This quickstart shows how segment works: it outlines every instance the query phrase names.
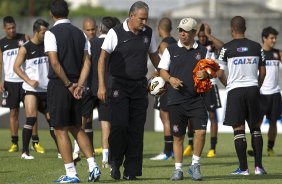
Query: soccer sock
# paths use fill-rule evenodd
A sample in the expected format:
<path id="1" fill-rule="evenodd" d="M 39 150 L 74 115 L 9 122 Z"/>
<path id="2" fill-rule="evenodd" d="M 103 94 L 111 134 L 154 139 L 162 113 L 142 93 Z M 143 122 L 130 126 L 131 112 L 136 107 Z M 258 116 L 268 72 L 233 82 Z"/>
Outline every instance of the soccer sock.
<path id="1" fill-rule="evenodd" d="M 247 158 L 246 152 L 247 146 L 246 138 L 245 135 L 245 131 L 243 130 L 238 130 L 234 131 L 234 139 L 235 149 L 237 154 L 238 160 L 239 158 L 240 168 L 243 172 L 244 171 L 248 169 Z"/>
<path id="2" fill-rule="evenodd" d="M 217 137 L 211 137 L 210 141 L 211 145 L 211 149 L 215 150 L 216 148 L 217 141 Z"/>
<path id="3" fill-rule="evenodd" d="M 11 139 L 12 143 L 18 145 L 18 136 L 11 136 Z"/>
<path id="4" fill-rule="evenodd" d="M 34 147 L 35 143 L 39 144 L 37 143 L 39 143 L 39 139 L 38 135 L 32 135 L 32 143 Z"/>
<path id="5" fill-rule="evenodd" d="M 187 133 L 188 139 L 188 145 L 194 146 L 193 145 L 193 141 L 194 133 L 193 132 L 189 132 Z"/>
<path id="6" fill-rule="evenodd" d="M 254 152 L 255 163 L 255 167 L 257 167 L 257 166 L 261 168 L 262 166 L 262 157 L 263 141 L 262 135 L 260 129 L 261 128 L 257 128 L 251 131 L 252 145 Z"/>
<path id="7" fill-rule="evenodd" d="M 92 121 L 89 121 L 91 122 L 87 122 L 85 125 L 85 127 L 84 131 L 87 135 L 90 141 L 91 145 L 94 151 L 93 136 Z"/>
<path id="8" fill-rule="evenodd" d="M 78 153 L 80 152 L 80 148 L 76 140 L 74 140 L 74 148 L 73 152 Z"/>
<path id="9" fill-rule="evenodd" d="M 77 176 L 76 168 L 75 167 L 74 162 L 70 162 L 72 163 L 64 164 L 66 172 L 66 175 L 70 177 L 74 177 Z"/>
<path id="10" fill-rule="evenodd" d="M 164 152 L 168 157 L 171 156 L 171 155 L 173 151 L 173 136 L 164 136 L 165 145 L 164 148 Z"/>
<path id="11" fill-rule="evenodd" d="M 97 165 L 95 161 L 94 157 L 90 157 L 88 158 L 87 159 L 87 160 L 89 168 L 89 172 L 93 171 L 94 167 L 98 166 Z"/>
<path id="12" fill-rule="evenodd" d="M 107 149 L 103 149 L 102 152 L 102 162 L 108 162 L 108 158 L 109 150 Z"/>
<path id="13" fill-rule="evenodd" d="M 192 164 L 190 165 L 193 165 L 197 163 L 198 165 L 200 161 L 200 157 L 197 156 L 193 154 L 192 159 Z"/>
<path id="14" fill-rule="evenodd" d="M 177 170 L 178 169 L 182 170 L 182 163 L 175 163 L 175 169 Z"/>
<path id="15" fill-rule="evenodd" d="M 37 119 L 36 117 L 27 117 L 26 120 L 26 124 L 23 126 L 22 135 L 23 146 L 22 151 L 24 153 L 29 154 L 29 144 L 32 134 L 32 128 L 34 125 Z"/>
<path id="16" fill-rule="evenodd" d="M 275 141 L 268 140 L 268 150 L 271 149 L 273 149 L 275 142 Z"/>

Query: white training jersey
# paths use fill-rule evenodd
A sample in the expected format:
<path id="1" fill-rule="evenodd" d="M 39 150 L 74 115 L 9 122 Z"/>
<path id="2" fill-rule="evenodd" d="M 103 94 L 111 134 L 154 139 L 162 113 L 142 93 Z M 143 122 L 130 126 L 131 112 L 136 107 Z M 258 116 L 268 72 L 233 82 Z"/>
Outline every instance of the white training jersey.
<path id="1" fill-rule="evenodd" d="M 279 81 L 279 73 L 280 57 L 279 50 L 275 49 L 271 49 L 273 50 L 267 51 L 264 50 L 266 66 L 266 75 L 263 83 L 260 89 L 260 93 L 266 95 L 274 94 L 280 92 Z"/>
<path id="2" fill-rule="evenodd" d="M 30 41 L 28 41 L 22 46 L 26 48 L 27 53 L 26 54 L 26 60 L 23 68 L 25 73 L 30 79 L 38 81 L 39 85 L 35 89 L 25 82 L 23 84 L 23 89 L 27 91 L 41 92 L 45 92 L 47 91 L 47 87 L 49 80 L 48 78 L 49 64 L 48 56 L 45 54 L 44 49 L 44 43 L 42 43 L 38 45 L 35 44 Z"/>
<path id="3" fill-rule="evenodd" d="M 227 91 L 237 88 L 241 87 L 245 87 L 258 86 L 258 70 L 259 66 L 265 66 L 265 60 L 263 51 L 259 43 L 244 38 L 242 39 L 235 39 L 223 45 L 218 57 L 217 62 L 221 65 L 228 67 L 229 73 L 227 79 L 227 85 L 226 87 Z"/>
<path id="4" fill-rule="evenodd" d="M 19 47 L 23 45 L 26 40 L 25 39 L 25 35 L 23 34 L 18 33 L 14 38 L 10 39 L 9 39 L 5 37 L 4 38 L 0 40 L 0 47 L 2 52 L 3 58 L 4 78 L 5 81 L 12 82 L 23 82 L 23 80 L 14 72 L 13 67 L 18 53 Z"/>

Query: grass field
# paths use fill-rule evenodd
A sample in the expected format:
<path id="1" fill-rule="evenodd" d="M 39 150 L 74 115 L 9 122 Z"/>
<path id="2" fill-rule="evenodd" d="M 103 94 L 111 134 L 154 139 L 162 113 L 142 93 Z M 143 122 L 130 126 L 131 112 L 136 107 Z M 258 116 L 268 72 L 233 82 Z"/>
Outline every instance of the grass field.
<path id="1" fill-rule="evenodd" d="M 62 160 L 57 159 L 57 153 L 53 142 L 49 135 L 48 131 L 42 130 L 39 132 L 40 142 L 46 150 L 46 154 L 41 154 L 31 151 L 31 155 L 35 156 L 35 160 L 20 160 L 21 153 L 8 153 L 7 150 L 10 144 L 10 132 L 6 129 L 0 131 L 0 184 L 7 183 L 25 183 L 32 184 L 51 183 L 65 172 Z M 275 150 L 278 156 L 274 157 L 267 157 L 266 152 L 264 148 L 264 155 L 263 160 L 264 166 L 269 175 L 259 176 L 254 175 L 253 158 L 248 157 L 249 167 L 251 174 L 250 176 L 233 176 L 227 175 L 238 166 L 237 159 L 235 153 L 232 134 L 219 134 L 216 158 L 205 158 L 209 147 L 209 136 L 208 134 L 206 144 L 201 161 L 201 169 L 203 177 L 202 183 L 248 183 L 272 183 L 270 184 L 282 183 L 282 148 L 281 135 L 278 135 Z M 137 181 L 127 182 L 123 180 L 117 181 L 112 180 L 109 174 L 109 169 L 101 169 L 102 175 L 99 183 L 120 183 L 124 184 L 129 183 L 160 184 L 173 183 L 169 179 L 174 169 L 174 160 L 162 161 L 150 161 L 149 158 L 160 152 L 163 148 L 162 133 L 146 132 L 145 135 L 143 171 L 143 176 Z M 77 166 L 77 170 L 82 183 L 86 183 L 88 174 L 87 163 L 84 158 Z M 187 173 L 187 169 L 192 158 L 187 156 L 184 160 L 184 168 L 185 172 L 183 181 L 177 181 L 177 184 L 194 182 Z M 100 147 L 100 132 L 95 132 L 95 145 Z M 100 166 L 101 163 L 101 157 L 99 154 L 96 158 Z M 264 147 L 266 146 L 266 137 L 264 134 Z"/>

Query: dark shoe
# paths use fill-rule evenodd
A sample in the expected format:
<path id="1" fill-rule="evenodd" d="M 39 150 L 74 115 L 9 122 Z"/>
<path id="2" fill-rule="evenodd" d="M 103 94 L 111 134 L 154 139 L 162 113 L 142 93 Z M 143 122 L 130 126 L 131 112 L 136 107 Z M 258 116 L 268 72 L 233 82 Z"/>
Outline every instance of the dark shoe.
<path id="1" fill-rule="evenodd" d="M 250 156 L 254 156 L 254 152 L 251 148 L 250 150 L 247 150 L 247 154 Z"/>
<path id="2" fill-rule="evenodd" d="M 117 168 L 117 167 L 113 165 L 114 166 L 111 166 L 110 174 L 112 178 L 116 180 L 120 180 L 121 176 L 119 168 Z"/>
<path id="3" fill-rule="evenodd" d="M 126 180 L 137 180 L 139 179 L 135 177 L 137 176 L 123 176 L 123 179 Z"/>

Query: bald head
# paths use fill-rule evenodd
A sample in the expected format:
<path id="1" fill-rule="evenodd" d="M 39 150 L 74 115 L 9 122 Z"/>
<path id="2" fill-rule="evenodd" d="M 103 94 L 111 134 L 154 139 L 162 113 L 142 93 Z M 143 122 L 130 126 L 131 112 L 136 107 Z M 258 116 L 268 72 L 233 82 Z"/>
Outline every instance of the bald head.
<path id="1" fill-rule="evenodd" d="M 96 22 L 95 20 L 90 18 L 86 18 L 85 20 L 84 18 L 83 25 L 83 31 L 86 35 L 88 40 L 89 39 L 96 37 L 96 33 L 97 27 Z"/>
<path id="2" fill-rule="evenodd" d="M 162 18 L 159 22 L 158 29 L 161 30 L 162 30 L 167 33 L 170 33 L 172 29 L 172 23 L 170 19 L 165 17 L 166 18 Z"/>
<path id="3" fill-rule="evenodd" d="M 244 34 L 246 30 L 246 26 L 245 19 L 243 17 L 239 16 L 236 16 L 232 18 L 231 23 L 231 27 L 233 31 L 239 34 Z"/>

